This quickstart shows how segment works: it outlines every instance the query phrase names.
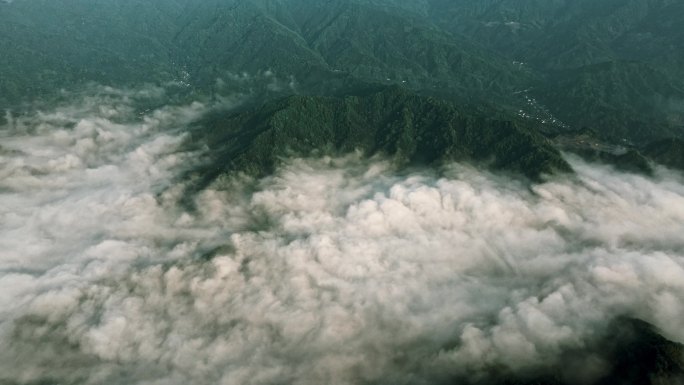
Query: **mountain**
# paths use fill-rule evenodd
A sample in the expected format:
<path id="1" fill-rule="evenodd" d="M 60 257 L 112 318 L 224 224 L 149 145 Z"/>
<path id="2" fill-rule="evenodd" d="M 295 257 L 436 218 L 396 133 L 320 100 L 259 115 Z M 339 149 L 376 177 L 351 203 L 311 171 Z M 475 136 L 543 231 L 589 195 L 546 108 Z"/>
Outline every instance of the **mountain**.
<path id="1" fill-rule="evenodd" d="M 291 93 L 334 94 L 338 90 L 353 90 L 361 83 L 399 84 L 413 90 L 450 99 L 490 102 L 514 110 L 524 105 L 514 92 L 531 87 L 538 101 L 567 124 L 575 127 L 592 126 L 600 130 L 606 138 L 628 137 L 632 140 L 682 135 L 683 112 L 677 106 L 684 98 L 679 45 L 682 32 L 673 15 L 681 14 L 681 4 L 666 0 L 521 2 L 511 1 L 431 1 L 411 2 L 392 0 L 311 2 L 306 0 L 208 1 L 198 3 L 185 0 L 151 3 L 74 0 L 66 8 L 58 2 L 38 0 L 6 3 L 0 16 L 0 47 L 13 54 L 0 59 L 4 76 L 0 80 L 5 100 L 40 95 L 65 86 L 90 82 L 125 84 L 143 80 L 153 82 L 176 81 L 201 90 L 210 90 L 216 79 L 234 74 L 270 71 L 293 81 Z"/>
<path id="2" fill-rule="evenodd" d="M 683 30 L 675 20 L 682 15 L 682 4 L 675 0 L 610 0 L 596 1 L 584 0 L 528 1 L 506 0 L 486 0 L 482 1 L 460 0 L 453 1 L 431 0 L 429 14 L 436 23 L 451 31 L 472 37 L 483 44 L 514 59 L 528 63 L 538 68 L 559 69 L 575 68 L 607 61 L 639 59 L 659 65 L 664 64 L 661 58 L 645 56 L 648 51 L 645 46 L 653 41 L 662 40 L 677 41 Z M 639 37 L 642 44 L 629 46 L 624 43 Z M 663 54 L 668 52 L 657 45 L 652 50 Z M 670 53 L 672 57 L 682 54 Z"/>
<path id="3" fill-rule="evenodd" d="M 657 162 L 668 167 L 684 171 L 684 141 L 680 139 L 665 139 L 651 143 L 644 148 L 644 153 L 652 159 Z"/>
<path id="4" fill-rule="evenodd" d="M 91 82 L 122 86 L 147 82 L 155 83 L 173 80 L 181 76 L 182 68 L 176 65 L 173 52 L 168 44 L 169 38 L 177 28 L 173 21 L 182 8 L 179 3 L 170 0 L 162 3 L 138 1 L 114 2 L 91 0 L 70 1 L 67 6 L 62 1 L 32 0 L 0 4 L 0 50 L 6 54 L 0 55 L 0 104 L 12 105 L 21 100 L 28 100 L 52 94 L 62 88 L 72 88 Z"/>
<path id="5" fill-rule="evenodd" d="M 213 155 L 210 166 L 200 173 L 211 179 L 223 172 L 243 172 L 259 176 L 271 173 L 281 158 L 317 154 L 342 154 L 360 150 L 366 156 L 383 154 L 392 158 L 397 165 L 432 165 L 447 161 L 468 161 L 487 164 L 496 169 L 515 172 L 537 180 L 544 174 L 571 171 L 570 167 L 548 140 L 530 128 L 482 114 L 478 114 L 450 103 L 416 95 L 398 87 L 391 87 L 371 94 L 340 98 L 301 96 L 294 96 L 241 113 L 216 116 L 202 123 L 193 135 L 192 143 L 206 143 Z"/>
<path id="6" fill-rule="evenodd" d="M 682 136 L 684 116 L 681 107 L 684 96 L 684 48 L 684 29 L 681 24 L 684 8 L 681 2 L 670 0 L 627 0 L 519 1 L 515 0 L 455 1 L 432 0 L 428 12 L 435 23 L 454 33 L 464 35 L 542 76 L 543 80 L 532 91 L 536 98 L 567 124 L 576 128 L 587 126 L 595 127 L 605 137 L 615 141 L 625 137 L 638 142 L 646 138 L 670 136 Z"/>
<path id="7" fill-rule="evenodd" d="M 349 73 L 364 80 L 397 83 L 416 89 L 435 90 L 448 90 L 452 93 L 474 99 L 510 94 L 529 82 L 529 76 L 502 58 L 466 40 L 443 31 L 421 18 L 394 8 L 377 7 L 358 2 L 331 2 L 336 5 L 303 6 L 295 10 L 303 36 L 311 47 L 321 54 L 331 68 Z"/>
<path id="8" fill-rule="evenodd" d="M 342 77 L 341 85 L 360 81 L 403 84 L 411 88 L 446 92 L 466 98 L 503 97 L 528 82 L 529 76 L 494 53 L 439 29 L 428 21 L 400 8 L 358 2 L 336 1 L 312 4 L 306 1 L 209 1 L 198 3 L 185 0 L 152 3 L 73 0 L 66 8 L 61 2 L 37 1 L 4 3 L 0 15 L 0 46 L 13 54 L 2 59 L 0 65 L 6 75 L 0 81 L 6 99 L 41 95 L 68 85 L 77 85 L 91 81 L 113 84 L 124 84 L 140 81 L 180 81 L 204 90 L 210 88 L 218 78 L 245 72 L 251 75 L 267 71 L 295 79 L 304 91 L 319 93 L 332 88 L 322 84 Z"/>
<path id="9" fill-rule="evenodd" d="M 675 0 L 532 1 L 502 0 L 364 0 L 209 0 L 198 2 L 187 0 L 106 2 L 102 0 L 35 0 L 0 3 L 0 49 L 11 54 L 0 57 L 0 106 L 5 108 L 92 82 L 117 86 L 145 83 L 174 84 L 184 92 L 203 95 L 216 92 L 217 83 L 229 81 L 236 92 L 242 87 L 252 93 L 258 78 L 266 91 L 258 94 L 265 102 L 289 95 L 342 96 L 380 85 L 399 85 L 420 94 L 453 102 L 494 106 L 496 110 L 514 112 L 548 135 L 589 126 L 597 131 L 604 141 L 641 143 L 671 137 L 684 137 L 684 31 L 679 22 L 684 8 Z"/>
<path id="10" fill-rule="evenodd" d="M 654 139 L 681 135 L 684 130 L 684 115 L 678 105 L 684 101 L 684 83 L 659 69 L 640 62 L 611 61 L 553 73 L 532 92 L 539 100 L 543 100 L 549 108 L 559 119 L 575 127 L 593 127 L 605 139 L 617 142 L 626 139 L 640 143 L 647 142 Z"/>
<path id="11" fill-rule="evenodd" d="M 612 45 L 614 50 L 623 57 L 633 60 L 643 61 L 666 68 L 680 75 L 684 65 L 684 29 L 681 24 L 681 18 L 684 13 L 684 3 L 675 1 L 658 8 L 639 21 L 633 28 L 616 39 Z"/>

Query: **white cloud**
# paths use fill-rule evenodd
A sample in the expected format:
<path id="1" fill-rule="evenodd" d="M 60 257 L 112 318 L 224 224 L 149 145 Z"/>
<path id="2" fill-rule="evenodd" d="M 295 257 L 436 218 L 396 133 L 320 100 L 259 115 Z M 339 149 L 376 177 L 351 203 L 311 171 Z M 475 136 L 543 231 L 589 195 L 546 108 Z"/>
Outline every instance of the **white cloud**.
<path id="1" fill-rule="evenodd" d="M 662 169 L 654 180 L 570 159 L 578 174 L 576 180 L 556 180 L 531 187 L 457 164 L 438 179 L 429 173 L 398 176 L 383 161 L 364 162 L 354 155 L 340 159 L 294 160 L 272 177 L 257 181 L 221 180 L 196 197 L 197 210 L 188 212 L 178 205 L 183 186 L 171 184 L 182 171 L 193 166 L 198 154 L 183 152 L 181 128 L 208 109 L 202 104 L 161 108 L 136 117 L 131 91 L 111 90 L 81 102 L 13 120 L 13 127 L 4 130 L 3 147 L 11 151 L 0 152 L 0 342 L 0 378 L 22 382 L 50 378 L 66 383 L 209 384 L 294 383 L 298 384 L 423 383 L 460 375 L 483 379 L 492 368 L 523 370 L 557 363 L 566 351 L 590 347 L 614 317 L 625 315 L 650 321 L 672 340 L 684 342 L 679 320 L 684 319 L 684 187 L 679 177 Z M 585 364 L 601 370 L 605 364 L 588 351 Z"/>

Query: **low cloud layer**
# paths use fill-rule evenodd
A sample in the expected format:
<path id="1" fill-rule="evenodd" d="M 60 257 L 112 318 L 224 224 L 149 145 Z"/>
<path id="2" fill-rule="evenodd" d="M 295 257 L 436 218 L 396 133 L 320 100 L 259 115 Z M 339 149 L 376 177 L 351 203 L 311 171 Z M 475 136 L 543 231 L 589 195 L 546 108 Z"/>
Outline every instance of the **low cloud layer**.
<path id="1" fill-rule="evenodd" d="M 262 180 L 222 179 L 196 196 L 192 212 L 179 205 L 185 188 L 176 178 L 196 164 L 201 154 L 183 151 L 183 128 L 210 108 L 200 102 L 139 112 L 135 106 L 141 98 L 161 97 L 163 90 L 126 91 L 101 89 L 70 104 L 6 121 L 0 151 L 0 336 L 0 379 L 20 383 L 49 379 L 57 383 L 114 384 L 306 384 L 439 383 L 456 377 L 483 383 L 494 370 L 517 374 L 555 366 L 584 374 L 576 380 L 590 382 L 609 367 L 594 346 L 614 318 L 622 316 L 644 319 L 673 341 L 683 342 L 684 286 L 684 186 L 679 176 L 660 169 L 654 178 L 625 174 L 570 158 L 578 177 L 530 186 L 461 165 L 453 165 L 438 177 L 427 171 L 398 176 L 383 160 L 365 161 L 355 157 L 290 161 L 273 176 Z M 559 366 L 568 351 L 584 351 L 583 360 Z"/>

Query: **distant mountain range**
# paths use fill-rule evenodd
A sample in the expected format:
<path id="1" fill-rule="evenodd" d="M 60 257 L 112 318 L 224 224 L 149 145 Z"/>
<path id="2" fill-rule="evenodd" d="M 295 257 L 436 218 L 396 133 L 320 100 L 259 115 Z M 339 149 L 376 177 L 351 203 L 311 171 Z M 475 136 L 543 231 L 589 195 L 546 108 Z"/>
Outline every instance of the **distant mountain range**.
<path id="1" fill-rule="evenodd" d="M 637 146 L 659 139 L 684 138 L 684 29 L 680 22 L 684 6 L 675 0 L 533 1 L 493 0 L 325 0 L 205 0 L 126 1 L 82 0 L 29 0 L 0 4 L 0 51 L 10 53 L 0 56 L 0 103 L 8 107 L 91 82 L 122 86 L 134 84 L 174 82 L 190 93 L 211 94 L 218 79 L 269 73 L 286 80 L 287 86 L 268 90 L 260 100 L 266 101 L 290 95 L 346 96 L 371 87 L 398 85 L 421 95 L 437 97 L 458 105 L 483 106 L 499 115 L 499 119 L 523 123 L 547 135 L 568 134 L 588 126 L 600 141 Z"/>
<path id="2" fill-rule="evenodd" d="M 682 97 L 684 90 L 684 27 L 680 24 L 684 14 L 684 3 L 674 0 L 530 1 L 495 0 L 485 1 L 437 1 L 429 11 L 436 23 L 452 32 L 466 36 L 484 45 L 499 54 L 533 68 L 544 80 L 531 91 L 565 122 L 575 127 L 588 126 L 595 128 L 606 138 L 616 139 L 621 136 L 641 140 L 654 136 L 682 136 Z"/>

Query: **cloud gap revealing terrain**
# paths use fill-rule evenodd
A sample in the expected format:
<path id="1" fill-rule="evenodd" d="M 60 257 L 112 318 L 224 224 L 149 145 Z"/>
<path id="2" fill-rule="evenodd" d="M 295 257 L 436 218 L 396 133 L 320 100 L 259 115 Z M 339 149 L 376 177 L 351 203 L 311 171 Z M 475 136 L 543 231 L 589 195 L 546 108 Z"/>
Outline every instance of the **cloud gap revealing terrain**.
<path id="1" fill-rule="evenodd" d="M 498 384 L 521 385 L 684 384 L 684 90 L 683 5 L 673 0 L 518 2 L 499 0 L 210 0 L 110 1 L 14 0 L 0 3 L 0 199 L 0 384 Z"/>

